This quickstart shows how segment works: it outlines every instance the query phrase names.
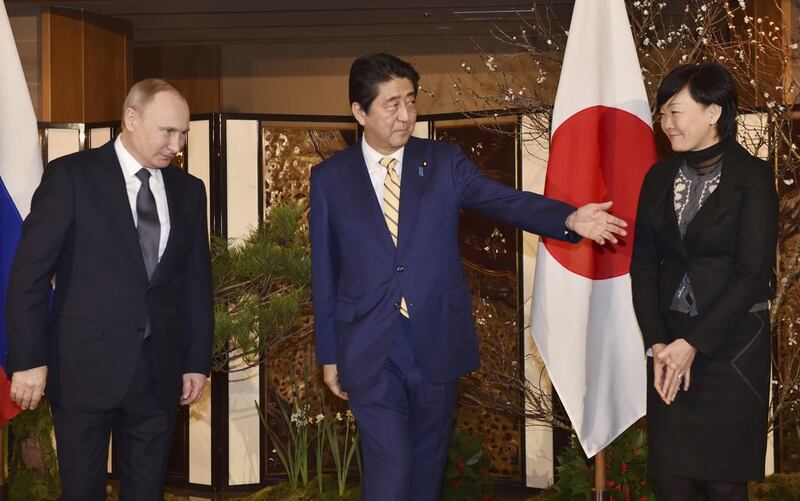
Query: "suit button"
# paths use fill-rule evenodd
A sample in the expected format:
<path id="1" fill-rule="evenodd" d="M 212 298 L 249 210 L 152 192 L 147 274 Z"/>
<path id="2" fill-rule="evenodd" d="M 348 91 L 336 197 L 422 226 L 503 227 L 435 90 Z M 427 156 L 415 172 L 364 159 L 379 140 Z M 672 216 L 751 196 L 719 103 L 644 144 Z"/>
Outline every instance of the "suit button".
<path id="1" fill-rule="evenodd" d="M 394 309 L 400 309 L 400 303 L 398 302 L 394 302 L 393 305 Z"/>
<path id="2" fill-rule="evenodd" d="M 404 267 L 403 265 L 399 265 L 398 267 L 397 265 L 396 271 L 398 272 L 402 272 L 404 271 Z"/>

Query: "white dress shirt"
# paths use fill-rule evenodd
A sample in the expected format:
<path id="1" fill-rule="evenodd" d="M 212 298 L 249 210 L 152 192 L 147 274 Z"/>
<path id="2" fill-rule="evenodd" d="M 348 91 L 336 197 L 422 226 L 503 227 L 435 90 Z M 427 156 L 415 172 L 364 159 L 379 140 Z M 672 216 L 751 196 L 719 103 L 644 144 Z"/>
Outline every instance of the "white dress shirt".
<path id="1" fill-rule="evenodd" d="M 383 157 L 388 156 L 395 158 L 397 162 L 394 167 L 399 179 L 401 179 L 404 147 L 401 148 L 389 155 L 384 155 L 378 152 L 368 145 L 365 139 L 362 138 L 362 151 L 371 181 L 380 206 L 383 208 L 383 201 L 384 181 L 387 174 L 387 168 L 381 165 L 380 161 Z"/>
<path id="2" fill-rule="evenodd" d="M 121 166 L 126 185 L 127 193 L 135 226 L 138 225 L 138 216 L 136 208 L 137 195 L 142 183 L 135 174 L 143 167 L 126 149 L 118 135 L 114 144 L 115 150 Z M 160 234 L 158 256 L 160 260 L 166 247 L 170 231 L 170 222 L 167 198 L 161 170 L 154 168 L 147 168 L 151 175 L 149 182 L 150 189 L 154 196 L 160 225 Z"/>

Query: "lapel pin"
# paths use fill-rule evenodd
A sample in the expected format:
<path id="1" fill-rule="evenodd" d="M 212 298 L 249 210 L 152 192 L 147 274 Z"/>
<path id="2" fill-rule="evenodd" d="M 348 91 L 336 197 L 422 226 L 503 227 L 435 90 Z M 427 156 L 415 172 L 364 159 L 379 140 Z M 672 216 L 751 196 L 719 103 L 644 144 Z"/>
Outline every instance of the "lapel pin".
<path id="1" fill-rule="evenodd" d="M 421 177 L 425 176 L 424 175 L 424 168 L 428 166 L 428 162 L 425 160 L 423 160 L 420 165 L 418 169 L 418 175 Z"/>

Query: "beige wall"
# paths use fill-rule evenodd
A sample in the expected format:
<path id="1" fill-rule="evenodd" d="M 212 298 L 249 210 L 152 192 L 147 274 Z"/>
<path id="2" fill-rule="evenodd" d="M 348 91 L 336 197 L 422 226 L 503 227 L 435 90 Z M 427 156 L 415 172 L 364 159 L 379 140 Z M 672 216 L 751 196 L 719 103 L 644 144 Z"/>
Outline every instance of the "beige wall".
<path id="1" fill-rule="evenodd" d="M 421 85 L 425 90 L 421 92 L 418 107 L 421 114 L 441 113 L 462 111 L 453 94 L 453 79 L 459 76 L 474 87 L 477 82 L 489 82 L 488 68 L 472 50 L 468 42 L 437 48 L 441 53 L 433 54 L 421 47 L 406 47 L 401 43 L 378 46 L 345 42 L 329 48 L 317 44 L 269 45 L 223 45 L 221 57 L 221 83 L 223 112 L 341 115 L 350 115 L 347 84 L 349 68 L 354 58 L 364 54 L 380 51 L 390 52 L 412 63 L 421 75 Z M 529 82 L 534 79 L 531 64 L 521 58 L 512 71 L 516 77 Z M 465 74 L 461 67 L 462 61 L 473 67 L 477 80 Z"/>

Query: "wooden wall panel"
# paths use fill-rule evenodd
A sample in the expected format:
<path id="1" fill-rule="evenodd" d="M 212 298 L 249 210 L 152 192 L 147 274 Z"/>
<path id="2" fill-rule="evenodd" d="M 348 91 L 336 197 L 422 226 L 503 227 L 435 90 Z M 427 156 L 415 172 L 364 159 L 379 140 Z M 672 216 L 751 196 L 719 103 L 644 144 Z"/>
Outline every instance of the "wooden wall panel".
<path id="1" fill-rule="evenodd" d="M 136 47 L 133 51 L 133 68 L 135 81 L 147 78 L 164 78 L 184 94 L 188 101 L 192 114 L 216 112 L 222 111 L 220 85 L 221 80 L 220 59 L 220 47 L 215 45 L 202 45 L 204 46 Z"/>
<path id="2" fill-rule="evenodd" d="M 129 36 L 127 23 L 113 19 L 84 12 L 84 122 L 93 122 L 113 120 L 121 118 L 121 108 L 128 90 L 127 77 L 127 50 Z"/>
<path id="3" fill-rule="evenodd" d="M 117 120 L 121 114 L 121 108 L 131 80 L 131 68 L 132 62 L 130 57 L 131 29 L 128 22 L 79 10 L 53 8 L 45 8 L 42 13 L 42 107 L 41 120 L 52 122 L 84 122 Z"/>
<path id="4" fill-rule="evenodd" d="M 81 12 L 54 8 L 45 10 L 42 15 L 43 41 L 42 47 L 43 55 L 43 113 L 42 120 L 53 122 L 83 122 L 83 25 Z"/>

